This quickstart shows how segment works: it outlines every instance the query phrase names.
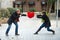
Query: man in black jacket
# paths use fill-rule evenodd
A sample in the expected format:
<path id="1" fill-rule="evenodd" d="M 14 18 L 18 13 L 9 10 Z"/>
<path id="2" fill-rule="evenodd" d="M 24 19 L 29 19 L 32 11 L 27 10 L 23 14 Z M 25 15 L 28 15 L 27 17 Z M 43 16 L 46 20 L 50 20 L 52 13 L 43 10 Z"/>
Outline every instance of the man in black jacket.
<path id="1" fill-rule="evenodd" d="M 19 35 L 18 32 L 18 23 L 17 23 L 19 20 L 20 14 L 20 10 L 18 8 L 10 17 L 8 21 L 8 27 L 6 32 L 6 36 L 8 36 L 8 33 L 11 27 L 12 23 L 14 23 L 16 27 L 15 31 L 15 35 Z"/>
<path id="2" fill-rule="evenodd" d="M 52 34 L 55 34 L 55 30 L 54 32 L 51 28 L 50 30 L 51 25 L 50 21 L 47 15 L 46 16 L 46 12 L 43 12 L 42 15 L 38 16 L 44 20 L 44 21 L 42 25 L 40 27 L 34 34 L 38 34 L 38 32 L 44 27 L 48 29 L 46 30 L 54 33 Z"/>

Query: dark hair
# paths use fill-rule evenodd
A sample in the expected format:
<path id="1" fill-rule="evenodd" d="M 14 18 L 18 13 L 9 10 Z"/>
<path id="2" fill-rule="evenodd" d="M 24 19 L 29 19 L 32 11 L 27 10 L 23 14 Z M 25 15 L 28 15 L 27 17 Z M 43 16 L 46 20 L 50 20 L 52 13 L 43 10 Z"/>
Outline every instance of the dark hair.
<path id="1" fill-rule="evenodd" d="M 46 12 L 43 12 L 44 15 L 46 15 Z"/>

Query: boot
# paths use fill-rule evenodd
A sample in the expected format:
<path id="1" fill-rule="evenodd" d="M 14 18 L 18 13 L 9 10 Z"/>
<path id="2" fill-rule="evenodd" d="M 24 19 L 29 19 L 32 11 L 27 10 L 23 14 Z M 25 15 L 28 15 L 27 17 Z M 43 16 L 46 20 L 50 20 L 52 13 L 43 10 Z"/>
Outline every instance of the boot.
<path id="1" fill-rule="evenodd" d="M 38 34 L 38 32 L 37 32 L 33 34 Z"/>
<path id="2" fill-rule="evenodd" d="M 53 31 L 53 36 L 55 33 L 55 31 Z"/>

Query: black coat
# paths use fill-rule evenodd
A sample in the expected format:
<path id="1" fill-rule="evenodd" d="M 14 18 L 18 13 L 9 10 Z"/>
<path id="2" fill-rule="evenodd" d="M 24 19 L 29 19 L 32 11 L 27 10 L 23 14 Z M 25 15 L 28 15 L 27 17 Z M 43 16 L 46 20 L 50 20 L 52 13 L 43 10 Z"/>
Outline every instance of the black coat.
<path id="1" fill-rule="evenodd" d="M 10 17 L 8 20 L 8 24 L 12 24 L 16 19 L 20 17 L 15 11 Z"/>
<path id="2" fill-rule="evenodd" d="M 45 27 L 50 27 L 51 25 L 50 21 L 47 15 L 40 15 L 39 17 L 43 19 L 45 24 Z"/>

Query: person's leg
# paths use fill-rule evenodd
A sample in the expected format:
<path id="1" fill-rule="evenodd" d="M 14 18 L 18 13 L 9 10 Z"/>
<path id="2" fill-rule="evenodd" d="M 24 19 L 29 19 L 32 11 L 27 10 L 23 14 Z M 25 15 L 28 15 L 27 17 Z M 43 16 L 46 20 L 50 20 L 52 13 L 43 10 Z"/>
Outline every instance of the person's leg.
<path id="1" fill-rule="evenodd" d="M 1 27 L 1 23 L 0 25 Z"/>
<path id="2" fill-rule="evenodd" d="M 18 32 L 18 23 L 16 22 L 13 23 L 16 25 L 15 31 L 15 35 L 19 35 Z"/>
<path id="3" fill-rule="evenodd" d="M 44 22 L 40 27 L 34 34 L 38 34 L 38 32 L 45 26 Z"/>
<path id="4" fill-rule="evenodd" d="M 9 31 L 11 27 L 11 24 L 8 24 L 8 27 L 6 31 L 6 35 L 8 36 Z"/>
<path id="5" fill-rule="evenodd" d="M 47 31 L 53 32 L 54 35 L 55 33 L 55 31 L 51 29 L 49 28 L 51 27 L 47 27 Z"/>
<path id="6" fill-rule="evenodd" d="M 0 21 L 0 25 L 1 27 L 1 23 Z"/>

